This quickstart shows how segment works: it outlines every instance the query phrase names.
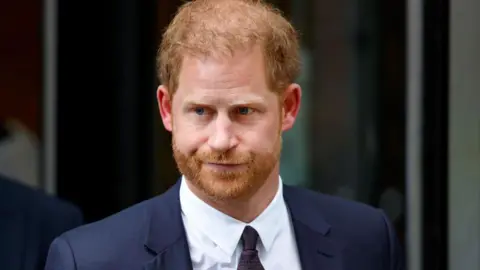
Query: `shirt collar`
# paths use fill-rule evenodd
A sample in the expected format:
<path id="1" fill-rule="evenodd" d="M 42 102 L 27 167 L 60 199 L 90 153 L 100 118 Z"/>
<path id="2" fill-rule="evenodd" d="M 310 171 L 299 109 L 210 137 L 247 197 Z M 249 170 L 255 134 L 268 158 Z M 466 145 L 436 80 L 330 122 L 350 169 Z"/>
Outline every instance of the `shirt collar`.
<path id="1" fill-rule="evenodd" d="M 283 187 L 281 178 L 279 176 L 279 187 L 275 196 L 272 201 L 264 211 L 254 220 L 248 224 L 233 218 L 221 212 L 207 204 L 195 195 L 188 187 L 186 183 L 186 179 L 182 176 L 182 181 L 180 189 L 180 200 L 182 212 L 191 224 L 196 224 L 196 227 L 230 257 L 232 256 L 240 240 L 243 231 L 246 225 L 253 227 L 259 234 L 260 240 L 266 251 L 270 250 L 276 237 L 282 228 L 288 225 L 288 214 L 286 205 L 283 196 Z"/>

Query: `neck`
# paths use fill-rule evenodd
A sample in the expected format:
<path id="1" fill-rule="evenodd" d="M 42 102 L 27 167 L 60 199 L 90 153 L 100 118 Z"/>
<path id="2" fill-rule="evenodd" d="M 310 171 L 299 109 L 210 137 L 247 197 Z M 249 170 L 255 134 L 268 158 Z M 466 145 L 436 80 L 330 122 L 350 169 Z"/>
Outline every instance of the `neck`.
<path id="1" fill-rule="evenodd" d="M 189 181 L 186 181 L 188 186 L 193 193 L 202 200 L 219 211 L 233 218 L 249 224 L 262 213 L 269 205 L 277 193 L 279 186 L 279 165 L 277 165 L 272 171 L 268 178 L 263 185 L 250 196 L 247 198 L 224 200 L 220 201 L 211 199 L 196 188 L 191 185 Z"/>

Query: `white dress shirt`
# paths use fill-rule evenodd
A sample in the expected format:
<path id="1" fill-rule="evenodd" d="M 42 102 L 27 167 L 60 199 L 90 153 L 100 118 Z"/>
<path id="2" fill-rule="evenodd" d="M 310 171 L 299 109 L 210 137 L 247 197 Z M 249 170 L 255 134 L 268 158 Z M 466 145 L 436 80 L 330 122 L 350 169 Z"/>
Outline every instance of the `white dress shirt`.
<path id="1" fill-rule="evenodd" d="M 283 195 L 282 181 L 279 177 L 279 188 L 274 198 L 267 208 L 254 220 L 248 224 L 235 219 L 215 209 L 197 197 L 189 188 L 183 177 L 180 189 L 180 200 L 182 212 L 182 217 L 185 228 L 194 270 L 217 270 L 221 269 L 236 270 L 242 250 L 240 241 L 243 230 L 248 225 L 254 228 L 259 233 L 259 239 L 257 246 L 260 260 L 265 270 L 301 270 L 293 227 Z"/>

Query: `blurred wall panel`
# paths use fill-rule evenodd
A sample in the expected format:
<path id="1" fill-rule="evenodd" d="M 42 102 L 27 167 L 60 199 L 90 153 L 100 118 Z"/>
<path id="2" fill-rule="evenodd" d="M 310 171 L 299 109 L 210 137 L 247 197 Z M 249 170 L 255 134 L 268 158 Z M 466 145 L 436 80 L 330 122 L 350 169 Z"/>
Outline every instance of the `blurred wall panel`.
<path id="1" fill-rule="evenodd" d="M 422 9 L 421 21 L 422 38 L 419 42 L 421 43 L 422 51 L 420 56 L 422 60 L 421 69 L 417 70 L 422 78 L 421 105 L 421 144 L 422 157 L 421 168 L 421 209 L 422 230 L 420 234 L 422 238 L 422 248 L 421 257 L 423 269 L 448 269 L 448 171 L 448 159 L 449 155 L 448 146 L 449 85 L 449 4 L 450 0 L 425 0 L 419 5 Z M 411 228 L 411 233 L 416 233 L 415 228 Z M 409 196 L 415 195 L 411 192 Z"/>
<path id="2" fill-rule="evenodd" d="M 448 225 L 449 231 L 449 241 L 448 245 L 449 257 L 449 269 L 458 269 L 467 270 L 480 269 L 480 55 L 479 51 L 480 45 L 480 36 L 478 12 L 480 8 L 480 2 L 476 0 L 456 0 L 450 2 L 450 14 L 451 18 L 450 33 L 450 89 L 449 102 L 450 106 L 449 119 L 450 123 L 449 130 L 449 181 L 448 185 L 449 203 L 448 209 L 449 217 Z"/>
<path id="3" fill-rule="evenodd" d="M 312 76 L 316 79 L 312 82 L 315 90 L 311 93 L 313 104 L 312 105 L 311 126 L 312 138 L 316 138 L 313 143 L 311 163 L 313 187 L 325 193 L 336 194 L 355 199 L 356 195 L 357 182 L 359 178 L 358 172 L 357 147 L 355 138 L 357 134 L 355 113 L 357 104 L 352 79 L 355 64 L 351 36 L 350 9 L 354 1 L 348 0 L 340 1 L 314 1 L 312 8 L 315 14 L 313 23 L 314 27 L 313 35 L 313 60 L 314 70 Z"/>

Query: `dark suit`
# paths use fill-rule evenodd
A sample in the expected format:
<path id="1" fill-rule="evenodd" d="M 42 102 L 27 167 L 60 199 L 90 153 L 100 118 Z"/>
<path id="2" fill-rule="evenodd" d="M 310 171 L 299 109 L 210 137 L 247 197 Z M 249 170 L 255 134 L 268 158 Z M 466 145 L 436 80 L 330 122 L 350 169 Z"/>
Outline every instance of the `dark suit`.
<path id="1" fill-rule="evenodd" d="M 101 221 L 81 227 L 66 233 L 55 240 L 49 253 L 46 270 L 178 270 L 191 269 L 191 264 L 188 245 L 182 221 L 179 199 L 179 182 L 174 187 L 162 195 L 141 203 Z M 316 193 L 303 189 L 284 186 L 284 196 L 292 217 L 301 263 L 303 270 L 393 270 L 404 269 L 399 246 L 391 226 L 382 212 L 365 205 Z"/>
<path id="2" fill-rule="evenodd" d="M 37 270 L 44 269 L 46 259 L 49 247 L 53 240 L 64 232 L 81 225 L 82 217 L 78 209 L 69 204 L 48 196 L 39 191 L 34 190 L 30 188 L 14 182 L 0 175 L 0 269 L 5 270 Z"/>

